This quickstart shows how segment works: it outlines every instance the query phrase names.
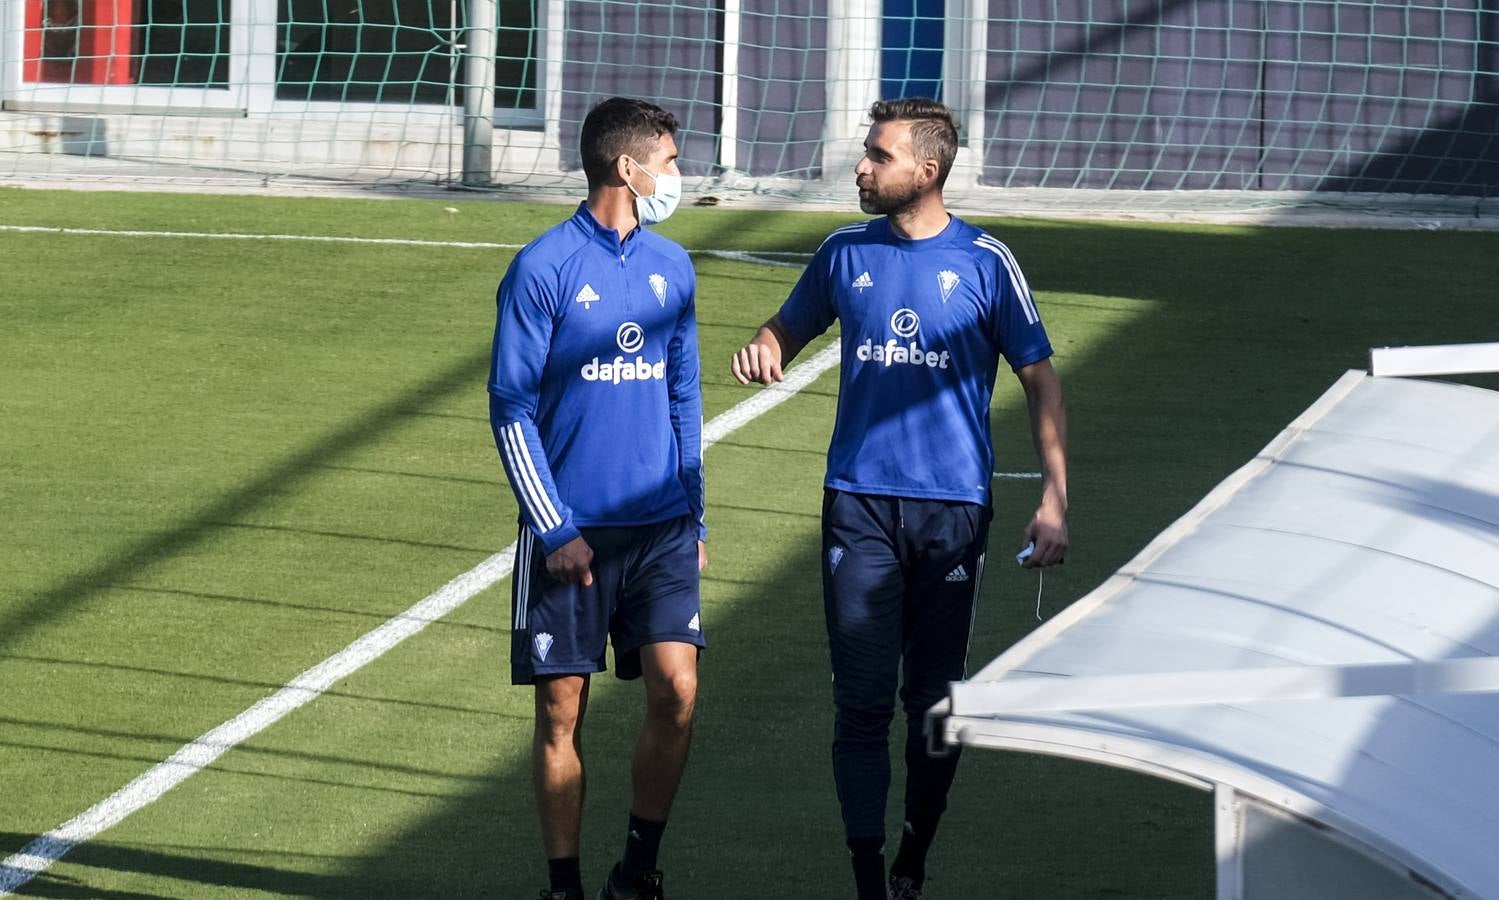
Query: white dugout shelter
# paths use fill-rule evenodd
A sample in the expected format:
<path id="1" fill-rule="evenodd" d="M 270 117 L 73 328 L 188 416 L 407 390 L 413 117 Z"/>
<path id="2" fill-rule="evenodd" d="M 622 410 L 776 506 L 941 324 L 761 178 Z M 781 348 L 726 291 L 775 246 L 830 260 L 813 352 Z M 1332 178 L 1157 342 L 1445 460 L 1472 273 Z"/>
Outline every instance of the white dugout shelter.
<path id="1" fill-rule="evenodd" d="M 1499 370 L 1499 344 L 1374 350 L 1371 372 L 1349 371 L 1262 451 L 1100 586 L 963 682 L 931 714 L 931 737 L 948 743 L 1059 755 L 1131 769 L 1214 791 L 1219 900 L 1499 898 L 1499 659 L 1499 393 L 1470 386 L 1394 377 Z"/>

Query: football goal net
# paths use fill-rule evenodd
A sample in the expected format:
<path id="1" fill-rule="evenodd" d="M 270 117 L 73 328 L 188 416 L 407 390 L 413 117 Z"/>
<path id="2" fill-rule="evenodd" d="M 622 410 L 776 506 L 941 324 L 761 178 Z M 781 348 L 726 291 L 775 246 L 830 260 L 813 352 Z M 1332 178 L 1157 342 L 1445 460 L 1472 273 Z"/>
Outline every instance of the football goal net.
<path id="1" fill-rule="evenodd" d="M 725 200 L 852 201 L 849 183 L 874 99 L 936 96 L 955 110 L 963 143 L 949 191 L 1003 212 L 1034 203 L 1065 211 L 1341 206 L 1395 211 L 1440 208 L 1475 217 L 1494 215 L 1499 189 L 1499 0 L 1315 0 L 658 0 L 651 2 L 556 0 L 14 0 L 0 7 L 0 178 L 221 185 L 446 185 L 521 191 L 573 190 L 581 183 L 576 146 L 581 119 L 594 102 L 617 93 L 655 99 L 678 116 L 684 170 L 693 189 Z"/>

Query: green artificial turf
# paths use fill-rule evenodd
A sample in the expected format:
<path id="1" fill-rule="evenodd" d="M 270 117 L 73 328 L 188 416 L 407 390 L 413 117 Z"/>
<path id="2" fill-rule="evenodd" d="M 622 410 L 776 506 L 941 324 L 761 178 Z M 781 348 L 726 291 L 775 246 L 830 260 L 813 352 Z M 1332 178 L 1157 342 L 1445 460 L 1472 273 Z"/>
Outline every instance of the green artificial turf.
<path id="1" fill-rule="evenodd" d="M 516 511 L 490 438 L 484 388 L 496 285 L 512 249 L 0 232 L 0 510 L 0 857 L 65 821 L 514 540 Z M 1084 595 L 1266 442 L 1374 345 L 1496 339 L 1491 234 L 1142 226 L 999 220 L 981 223 L 1011 246 L 1027 272 L 1056 347 L 1072 420 L 1071 553 L 1046 579 L 1043 614 Z M 22 894 L 41 897 L 533 897 L 546 878 L 529 784 L 530 691 L 508 686 L 509 580 L 504 580 L 37 877 Z M 851 891 L 827 756 L 832 717 L 816 560 L 821 472 L 836 399 L 832 373 L 709 451 L 711 563 L 703 585 L 708 636 L 693 757 L 661 857 L 675 898 L 844 897 Z M 1204 897 L 1213 889 L 1210 796 L 1143 777 L 1049 757 L 969 751 L 932 860 L 931 898 Z M 521 244 L 569 213 L 566 207 L 471 200 L 394 202 L 0 190 L 0 226 L 347 236 Z M 708 418 L 753 394 L 728 376 L 727 357 L 780 304 L 798 270 L 698 256 L 700 337 Z M 628 800 L 628 752 L 641 711 L 639 685 L 596 678 L 585 743 L 590 776 L 583 866 L 597 881 L 621 846 Z M 854 215 L 684 209 L 662 230 L 691 248 L 806 253 Z M 995 564 L 988 572 L 971 660 L 987 661 L 1036 625 L 1034 575 Z M 1000 470 L 1034 470 L 1021 394 L 1002 372 L 993 411 Z M 993 558 L 1010 553 L 1035 501 L 1035 481 L 997 481 Z"/>

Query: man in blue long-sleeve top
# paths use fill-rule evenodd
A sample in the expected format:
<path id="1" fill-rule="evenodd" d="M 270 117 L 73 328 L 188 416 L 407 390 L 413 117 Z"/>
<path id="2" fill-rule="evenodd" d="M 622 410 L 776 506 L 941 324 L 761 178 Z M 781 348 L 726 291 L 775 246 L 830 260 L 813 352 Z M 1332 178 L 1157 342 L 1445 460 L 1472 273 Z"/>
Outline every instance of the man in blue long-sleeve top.
<path id="1" fill-rule="evenodd" d="M 695 312 L 695 273 L 682 247 L 643 228 L 670 216 L 680 197 L 675 117 L 650 102 L 615 97 L 592 109 L 581 128 L 581 155 L 590 193 L 571 218 L 547 231 L 517 254 L 500 285 L 489 389 L 491 427 L 522 518 L 513 578 L 512 681 L 535 686 L 534 780 L 550 882 L 542 900 L 585 900 L 579 866 L 579 840 L 584 785 L 580 737 L 591 673 L 605 670 L 606 642 L 612 642 L 619 677 L 644 677 L 647 709 L 632 760 L 633 797 L 624 852 L 598 895 L 601 899 L 662 897 L 657 850 L 687 759 L 696 691 L 698 654 L 705 645 L 700 615 L 699 572 L 706 565 L 699 370 Z"/>
<path id="2" fill-rule="evenodd" d="M 994 458 L 989 409 L 1001 358 L 1023 386 L 1042 472 L 1040 503 L 1021 535 L 1029 568 L 1061 564 L 1067 549 L 1067 423 L 1060 380 L 1049 359 L 1054 353 L 1028 284 L 1008 246 L 947 212 L 942 191 L 960 145 L 951 110 L 931 99 L 910 98 L 873 103 L 864 155 L 854 168 L 861 209 L 882 217 L 837 229 L 821 245 L 783 306 L 732 359 L 731 370 L 740 383 L 780 381 L 784 367 L 807 343 L 840 321 L 842 354 L 837 412 L 824 485 L 822 574 L 835 710 L 831 761 L 859 900 L 920 900 L 926 884 L 926 861 L 956 773 L 958 754 L 930 757 L 923 738 L 925 714 L 964 673 L 986 555 Z M 905 713 L 905 811 L 900 849 L 887 874 L 884 855 L 887 796 L 892 779 L 888 739 L 898 697 Z"/>

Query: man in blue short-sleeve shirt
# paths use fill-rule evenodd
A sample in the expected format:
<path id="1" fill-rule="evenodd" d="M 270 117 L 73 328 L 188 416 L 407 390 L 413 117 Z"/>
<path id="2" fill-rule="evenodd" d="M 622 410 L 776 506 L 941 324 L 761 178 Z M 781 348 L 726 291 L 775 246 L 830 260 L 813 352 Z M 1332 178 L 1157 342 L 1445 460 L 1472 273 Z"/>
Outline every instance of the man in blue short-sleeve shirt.
<path id="1" fill-rule="evenodd" d="M 1026 279 L 1006 245 L 946 212 L 941 189 L 956 155 L 957 135 L 949 110 L 934 101 L 917 98 L 873 104 L 865 155 L 855 170 L 862 210 L 884 217 L 842 228 L 827 237 L 780 310 L 732 360 L 732 372 L 741 383 L 779 381 L 785 364 L 836 320 L 841 323 L 840 391 L 825 483 L 822 576 L 834 682 L 834 773 L 859 900 L 920 898 L 926 876 L 926 857 L 956 771 L 958 752 L 935 758 L 924 752 L 923 714 L 946 694 L 948 682 L 962 679 L 985 556 L 994 460 L 988 410 L 1001 357 L 1023 385 L 1043 474 L 1041 503 L 1023 533 L 1029 568 L 1060 563 L 1067 547 L 1066 424 L 1059 380 L 1049 360 L 1053 352 Z M 901 846 L 887 874 L 884 866 L 885 808 L 891 776 L 887 742 L 898 687 L 907 720 L 905 818 Z"/>
<path id="2" fill-rule="evenodd" d="M 705 645 L 699 598 L 699 571 L 706 565 L 699 369 L 695 312 L 695 274 L 683 248 L 643 227 L 666 219 L 680 198 L 674 116 L 651 103 L 615 97 L 592 109 L 581 128 L 581 154 L 590 194 L 571 216 L 519 252 L 500 284 L 489 385 L 491 425 L 521 516 L 512 587 L 512 681 L 535 686 L 534 776 L 550 881 L 542 900 L 585 900 L 578 856 L 583 794 L 581 733 L 591 675 L 605 668 L 606 644 L 612 644 L 619 677 L 645 677 L 647 706 L 632 765 L 633 793 L 624 854 L 605 879 L 601 900 L 663 897 L 656 855 L 687 758 L 696 690 L 698 653 Z"/>

